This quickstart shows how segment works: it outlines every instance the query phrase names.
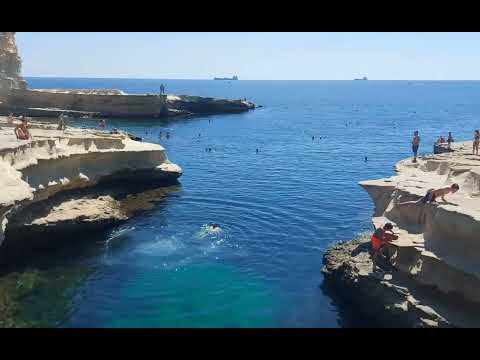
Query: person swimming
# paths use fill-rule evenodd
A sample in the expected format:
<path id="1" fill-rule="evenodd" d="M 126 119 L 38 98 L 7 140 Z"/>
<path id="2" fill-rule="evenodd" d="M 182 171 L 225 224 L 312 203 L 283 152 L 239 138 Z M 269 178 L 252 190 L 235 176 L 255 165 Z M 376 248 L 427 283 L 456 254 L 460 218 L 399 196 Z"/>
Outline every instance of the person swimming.
<path id="1" fill-rule="evenodd" d="M 201 230 L 198 232 L 196 236 L 201 239 L 203 239 L 208 236 L 212 236 L 217 235 L 223 232 L 223 231 L 219 224 L 215 223 L 210 223 L 202 226 Z"/>

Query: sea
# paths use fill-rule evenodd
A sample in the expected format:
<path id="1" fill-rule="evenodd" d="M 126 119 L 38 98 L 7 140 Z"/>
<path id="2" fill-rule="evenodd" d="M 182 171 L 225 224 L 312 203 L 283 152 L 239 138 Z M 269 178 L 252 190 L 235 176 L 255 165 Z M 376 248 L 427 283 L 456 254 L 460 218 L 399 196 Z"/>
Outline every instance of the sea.
<path id="1" fill-rule="evenodd" d="M 64 327 L 247 327 L 264 328 L 369 326 L 369 319 L 361 319 L 357 312 L 326 286 L 321 272 L 323 255 L 330 246 L 371 231 L 372 202 L 358 181 L 393 176 L 396 162 L 411 155 L 411 140 L 414 130 L 421 132 L 420 154 L 432 153 L 435 139 L 451 131 L 456 140 L 469 140 L 480 125 L 480 81 L 223 81 L 201 80 L 49 78 L 27 78 L 30 88 L 120 89 L 128 93 L 158 93 L 162 82 L 168 94 L 196 95 L 234 99 L 244 98 L 264 107 L 243 113 L 168 119 L 107 119 L 107 127 L 124 130 L 165 147 L 169 159 L 183 168 L 184 174 L 154 206 L 104 234 L 92 234 L 91 240 L 74 235 L 67 240 L 76 251 L 55 251 L 30 264 L 24 275 L 32 274 L 37 289 L 17 298 L 23 322 L 29 326 Z M 96 120 L 82 119 L 74 124 L 94 128 Z M 219 224 L 221 232 L 207 231 L 210 223 Z"/>

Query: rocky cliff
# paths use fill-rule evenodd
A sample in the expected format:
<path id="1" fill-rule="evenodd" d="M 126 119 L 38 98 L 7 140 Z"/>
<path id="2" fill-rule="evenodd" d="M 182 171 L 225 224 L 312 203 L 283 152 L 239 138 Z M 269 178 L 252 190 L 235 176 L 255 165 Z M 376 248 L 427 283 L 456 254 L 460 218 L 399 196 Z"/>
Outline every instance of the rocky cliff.
<path id="1" fill-rule="evenodd" d="M 25 80 L 21 76 L 21 61 L 15 41 L 15 32 L 0 32 L 0 96 L 3 95 L 12 88 L 26 88 L 27 84 Z"/>
<path id="2" fill-rule="evenodd" d="M 88 112 L 104 117 L 148 117 L 187 116 L 201 114 L 233 113 L 247 111 L 256 107 L 253 103 L 241 100 L 232 100 L 193 96 L 174 96 L 142 94 L 127 94 L 122 91 L 113 89 L 106 90 L 98 89 L 27 89 L 27 83 L 21 76 L 21 61 L 15 41 L 15 32 L 0 32 L 0 113 L 6 114 L 11 112 L 29 116 L 55 116 L 63 112 Z"/>
<path id="3" fill-rule="evenodd" d="M 396 166 L 397 175 L 388 178 L 361 182 L 360 185 L 368 192 L 375 204 L 373 223 L 377 227 L 389 222 L 394 223 L 394 229 L 399 235 L 399 239 L 390 245 L 388 250 L 398 274 L 392 273 L 393 280 L 401 276 L 408 280 L 412 286 L 429 288 L 436 294 L 424 299 L 424 305 L 436 304 L 435 298 L 446 296 L 450 298 L 447 302 L 449 309 L 441 321 L 435 320 L 436 324 L 445 323 L 461 326 L 467 322 L 454 319 L 453 313 L 462 314 L 470 320 L 469 324 L 480 324 L 480 249 L 480 156 L 471 155 L 472 142 L 466 142 L 453 145 L 454 152 L 421 157 L 416 164 L 410 159 L 400 161 Z M 338 279 L 355 278 L 358 286 L 360 271 L 352 269 L 357 262 L 355 257 L 362 251 L 353 252 L 343 247 L 344 256 L 333 262 L 332 251 L 326 255 L 324 273 L 330 278 L 348 288 L 353 288 Z M 446 203 L 439 199 L 437 203 L 425 204 L 403 203 L 420 199 L 429 189 L 447 186 L 457 182 L 460 186 L 460 191 L 452 195 L 446 195 Z M 370 269 L 365 275 L 372 278 L 373 274 Z M 380 296 L 374 301 L 382 301 Z M 377 280 L 378 286 L 382 282 Z"/>
<path id="4" fill-rule="evenodd" d="M 55 126 L 34 122 L 31 126 L 32 140 L 17 140 L 13 131 L 14 124 L 8 124 L 4 118 L 0 118 L 0 188 L 0 263 L 13 254 L 21 254 L 18 244 L 23 241 L 23 249 L 31 247 L 37 239 L 28 236 L 18 240 L 18 235 L 26 228 L 33 229 L 52 228 L 61 223 L 74 232 L 87 226 L 94 229 L 97 224 L 101 226 L 113 219 L 121 220 L 126 218 L 127 213 L 121 209 L 115 200 L 104 197 L 85 200 L 85 193 L 70 196 L 59 202 L 56 196 L 63 194 L 72 194 L 80 189 L 93 189 L 102 184 L 111 183 L 126 187 L 132 184 L 140 184 L 154 187 L 173 182 L 182 174 L 181 168 L 169 161 L 164 148 L 159 145 L 134 141 L 129 138 L 127 134 L 113 134 L 91 130 L 68 128 L 64 131 L 56 130 Z"/>

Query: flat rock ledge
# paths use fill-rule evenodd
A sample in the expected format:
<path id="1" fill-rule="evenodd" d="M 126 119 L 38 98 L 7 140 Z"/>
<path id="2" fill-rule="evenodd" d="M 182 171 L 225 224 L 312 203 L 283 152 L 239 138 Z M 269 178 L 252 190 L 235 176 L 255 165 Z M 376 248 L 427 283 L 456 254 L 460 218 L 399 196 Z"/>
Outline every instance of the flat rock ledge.
<path id="1" fill-rule="evenodd" d="M 65 238 L 66 242 L 82 241 L 84 237 L 75 236 L 88 230 L 98 231 L 128 218 L 133 209 L 142 205 L 141 197 L 131 200 L 114 197 L 111 190 L 98 195 L 99 189 L 108 186 L 118 187 L 131 194 L 137 194 L 139 189 L 156 189 L 160 187 L 175 184 L 182 173 L 182 169 L 177 165 L 169 161 L 165 150 L 161 145 L 135 141 L 126 133 L 111 134 L 104 131 L 70 128 L 58 130 L 55 125 L 34 121 L 30 122 L 30 132 L 33 138 L 29 140 L 17 140 L 14 134 L 14 127 L 18 120 L 12 124 L 0 116 L 0 189 L 0 266 L 19 260 L 27 254 L 53 247 L 53 238 L 68 234 Z"/>
<path id="2" fill-rule="evenodd" d="M 354 308 L 356 313 L 371 325 L 378 327 L 438 328 L 453 327 L 478 327 L 480 323 L 477 316 L 473 316 L 476 306 L 470 303 L 466 303 L 457 297 L 448 296 L 431 287 L 420 285 L 403 273 L 386 264 L 382 265 L 383 271 L 373 272 L 373 265 L 370 254 L 370 242 L 366 236 L 359 240 L 354 240 L 338 244 L 329 249 L 324 255 L 322 272 L 325 278 L 326 285 L 332 288 L 338 297 L 349 306 Z"/>

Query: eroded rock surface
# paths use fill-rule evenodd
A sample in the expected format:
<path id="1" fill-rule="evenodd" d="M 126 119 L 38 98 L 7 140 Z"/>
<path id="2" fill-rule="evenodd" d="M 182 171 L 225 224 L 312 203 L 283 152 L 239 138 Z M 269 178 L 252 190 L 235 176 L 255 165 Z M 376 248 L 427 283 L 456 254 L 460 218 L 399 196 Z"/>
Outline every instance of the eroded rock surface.
<path id="1" fill-rule="evenodd" d="M 5 118 L 0 118 L 0 186 L 3 190 L 0 194 L 0 218 L 1 222 L 0 241 L 0 255 L 10 223 L 18 223 L 15 219 L 21 216 L 23 210 L 37 203 L 46 208 L 49 201 L 57 194 L 69 192 L 84 188 L 89 189 L 104 183 L 112 183 L 129 185 L 136 184 L 148 185 L 152 188 L 175 182 L 182 172 L 179 166 L 170 162 L 163 147 L 159 145 L 134 141 L 126 134 L 111 134 L 99 131 L 68 128 L 64 131 L 58 130 L 53 125 L 33 122 L 30 128 L 33 139 L 24 141 L 16 139 L 13 130 L 14 124 L 8 124 Z M 115 200 L 106 197 L 93 200 L 78 199 L 74 198 L 58 206 L 47 214 L 24 221 L 24 225 L 44 229 L 53 224 L 58 229 L 82 222 L 82 228 L 90 225 L 94 227 L 120 220 L 126 216 Z"/>
<path id="2" fill-rule="evenodd" d="M 5 94 L 12 88 L 26 88 L 26 82 L 21 76 L 21 61 L 15 41 L 15 32 L 0 32 L 0 97 Z"/>
<path id="3" fill-rule="evenodd" d="M 408 284 L 406 288 L 408 293 L 415 287 L 432 289 L 435 295 L 424 297 L 423 306 L 431 306 L 436 303 L 436 298 L 444 296 L 447 310 L 438 311 L 442 319 L 428 318 L 432 325 L 452 324 L 456 326 L 479 326 L 480 300 L 480 156 L 471 155 L 472 142 L 453 144 L 453 152 L 420 157 L 417 163 L 413 163 L 411 159 L 402 160 L 396 166 L 397 175 L 384 179 L 364 181 L 359 184 L 368 192 L 375 204 L 375 212 L 372 221 L 376 227 L 382 226 L 387 222 L 393 223 L 395 232 L 399 234 L 399 239 L 388 245 L 388 251 L 392 258 L 391 262 L 398 271 L 394 277 Z M 363 299 L 371 298 L 371 293 L 377 293 L 376 300 L 383 304 L 391 304 L 389 297 L 393 292 L 386 282 L 375 281 L 367 265 L 371 261 L 366 251 L 353 255 L 350 247 L 354 244 L 332 249 L 325 257 L 325 273 L 328 278 L 350 290 L 355 289 L 357 295 Z M 423 197 L 429 189 L 449 186 L 454 183 L 460 184 L 460 191 L 446 196 L 446 203 L 438 198 L 436 203 L 426 204 L 418 204 L 412 203 Z M 409 311 L 408 320 L 405 326 L 419 326 L 420 321 L 410 319 Z M 407 301 L 407 294 L 403 303 L 408 309 L 414 306 Z M 454 313 L 461 314 L 460 319 L 455 318 Z M 385 285 L 389 288 L 389 294 L 385 293 Z M 371 288 L 372 280 L 375 286 Z"/>
<path id="4" fill-rule="evenodd" d="M 373 264 L 369 253 L 370 247 L 368 236 L 361 240 L 356 240 L 336 245 L 326 252 L 323 259 L 324 265 L 322 270 L 328 286 L 332 287 L 347 305 L 353 308 L 352 312 L 364 318 L 370 325 L 382 327 L 425 327 L 429 328 L 446 327 L 480 327 L 480 319 L 476 305 L 441 293 L 433 288 L 421 286 L 403 272 L 394 270 L 384 265 L 386 271 L 373 273 Z"/>

